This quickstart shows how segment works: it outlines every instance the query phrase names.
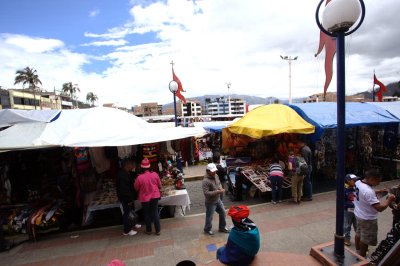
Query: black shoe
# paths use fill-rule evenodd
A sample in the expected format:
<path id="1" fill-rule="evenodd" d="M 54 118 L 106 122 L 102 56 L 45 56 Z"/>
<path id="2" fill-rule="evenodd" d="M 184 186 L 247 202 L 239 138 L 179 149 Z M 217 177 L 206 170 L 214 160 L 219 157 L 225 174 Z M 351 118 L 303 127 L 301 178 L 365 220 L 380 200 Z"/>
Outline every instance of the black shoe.
<path id="1" fill-rule="evenodd" d="M 219 229 L 219 232 L 224 233 L 229 233 L 230 232 L 229 229 L 225 228 L 223 229 Z"/>
<path id="2" fill-rule="evenodd" d="M 214 235 L 213 231 L 209 230 L 211 231 L 204 231 L 204 233 L 210 235 L 210 236 Z"/>

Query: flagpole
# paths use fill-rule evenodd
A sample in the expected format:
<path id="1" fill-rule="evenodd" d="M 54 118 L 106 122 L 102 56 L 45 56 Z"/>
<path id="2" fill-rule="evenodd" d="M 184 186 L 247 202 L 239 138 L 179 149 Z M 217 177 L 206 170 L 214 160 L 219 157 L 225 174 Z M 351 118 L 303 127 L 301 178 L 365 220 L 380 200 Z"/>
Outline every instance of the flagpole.
<path id="1" fill-rule="evenodd" d="M 375 89 L 374 91 L 375 84 L 375 80 L 373 80 L 373 85 L 372 92 L 373 102 L 375 102 Z M 375 77 L 375 69 L 374 71 L 374 79 Z"/>

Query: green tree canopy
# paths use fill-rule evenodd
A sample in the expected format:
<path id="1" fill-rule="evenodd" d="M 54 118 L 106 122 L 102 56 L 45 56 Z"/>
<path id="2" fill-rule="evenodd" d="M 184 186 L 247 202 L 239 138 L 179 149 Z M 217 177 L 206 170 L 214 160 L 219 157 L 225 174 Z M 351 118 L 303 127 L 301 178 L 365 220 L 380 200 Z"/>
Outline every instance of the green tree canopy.
<path id="1" fill-rule="evenodd" d="M 42 85 L 42 83 L 40 80 L 36 70 L 34 68 L 26 67 L 23 69 L 17 70 L 16 73 L 14 85 L 21 83 L 22 83 L 23 87 L 27 84 L 28 84 L 30 90 L 32 90 L 34 95 L 34 105 L 36 110 L 36 94 L 39 84 Z"/>
<path id="2" fill-rule="evenodd" d="M 92 106 L 94 106 L 94 103 L 98 100 L 98 96 L 92 92 L 88 92 L 86 96 L 86 101 L 91 103 Z"/>

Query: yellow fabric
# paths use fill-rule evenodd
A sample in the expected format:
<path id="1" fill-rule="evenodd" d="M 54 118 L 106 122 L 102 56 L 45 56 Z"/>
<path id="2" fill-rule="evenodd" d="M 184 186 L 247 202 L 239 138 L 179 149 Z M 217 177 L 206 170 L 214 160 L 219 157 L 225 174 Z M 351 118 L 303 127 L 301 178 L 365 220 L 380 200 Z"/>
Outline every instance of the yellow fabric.
<path id="1" fill-rule="evenodd" d="M 251 111 L 239 120 L 226 127 L 231 133 L 245 135 L 254 138 L 259 139 L 263 137 L 284 133 L 313 134 L 316 128 L 311 124 L 307 122 L 288 106 L 280 104 L 272 104 L 270 105 L 261 106 Z"/>

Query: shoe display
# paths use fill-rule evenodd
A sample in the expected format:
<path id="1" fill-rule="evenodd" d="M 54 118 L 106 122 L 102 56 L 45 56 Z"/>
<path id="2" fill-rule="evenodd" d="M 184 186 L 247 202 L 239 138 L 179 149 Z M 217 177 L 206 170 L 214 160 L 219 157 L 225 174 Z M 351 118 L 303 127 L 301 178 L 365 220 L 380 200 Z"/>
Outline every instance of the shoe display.
<path id="1" fill-rule="evenodd" d="M 225 228 L 223 229 L 219 229 L 219 232 L 224 233 L 229 233 L 230 232 L 229 229 Z"/>
<path id="2" fill-rule="evenodd" d="M 124 236 L 133 236 L 137 234 L 139 232 L 132 230 L 127 233 L 123 233 Z"/>
<path id="3" fill-rule="evenodd" d="M 210 235 L 214 235 L 213 231 L 209 230 L 211 231 L 204 231 L 204 233 Z"/>

